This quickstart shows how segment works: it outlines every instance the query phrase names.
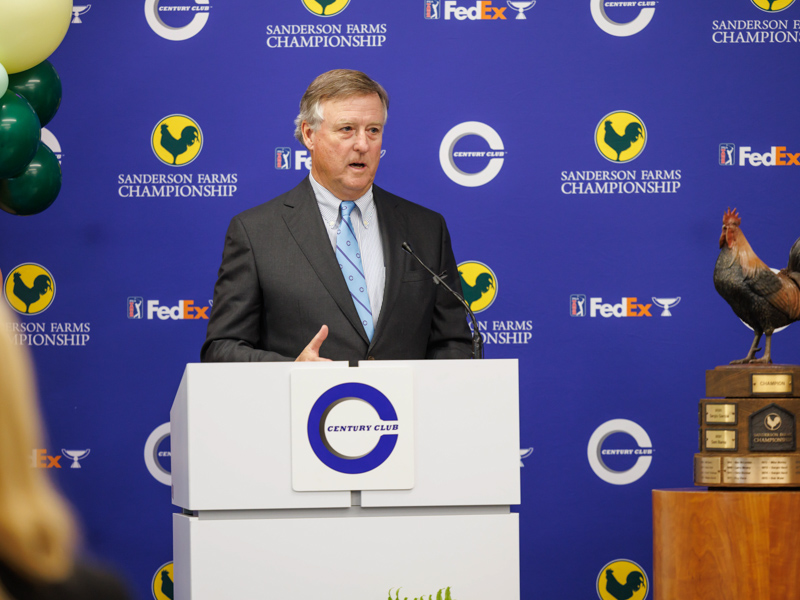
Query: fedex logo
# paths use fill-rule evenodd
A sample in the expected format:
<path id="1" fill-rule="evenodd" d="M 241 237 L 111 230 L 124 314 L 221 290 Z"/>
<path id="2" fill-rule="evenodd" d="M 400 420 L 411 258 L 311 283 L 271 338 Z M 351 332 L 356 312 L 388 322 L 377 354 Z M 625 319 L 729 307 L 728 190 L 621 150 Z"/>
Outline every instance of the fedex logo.
<path id="1" fill-rule="evenodd" d="M 311 169 L 311 158 L 308 154 L 308 150 L 296 150 L 295 153 L 295 165 L 294 169 L 299 170 L 303 167 L 310 171 Z"/>
<path id="2" fill-rule="evenodd" d="M 628 298 L 624 296 L 619 304 L 613 304 L 603 303 L 601 298 L 593 298 L 590 299 L 590 317 L 596 317 L 598 313 L 604 318 L 615 317 L 649 317 L 653 315 L 649 312 L 653 304 L 637 304 L 638 299 L 635 297 Z"/>
<path id="3" fill-rule="evenodd" d="M 30 464 L 31 468 L 62 468 L 60 463 L 61 455 L 53 456 L 48 455 L 46 449 L 33 449 L 30 458 Z"/>
<path id="4" fill-rule="evenodd" d="M 166 306 L 161 306 L 158 300 L 147 300 L 147 319 L 151 320 L 155 317 L 161 320 L 180 320 L 209 319 L 208 312 L 210 306 L 203 307 L 194 305 L 193 300 L 180 300 L 177 306 L 170 307 Z"/>
<path id="5" fill-rule="evenodd" d="M 751 152 L 751 147 L 745 146 L 740 146 L 739 155 L 739 166 L 745 166 L 745 160 L 751 166 L 784 166 L 795 165 L 800 166 L 800 153 L 787 153 L 785 146 L 776 147 L 772 146 L 770 152 L 764 153 Z"/>
<path id="6" fill-rule="evenodd" d="M 474 6 L 469 8 L 458 6 L 456 0 L 446 0 L 444 3 L 444 19 L 449 21 L 452 17 L 458 20 L 506 20 L 505 11 L 507 7 L 493 7 L 491 0 L 483 0 L 476 2 Z"/>

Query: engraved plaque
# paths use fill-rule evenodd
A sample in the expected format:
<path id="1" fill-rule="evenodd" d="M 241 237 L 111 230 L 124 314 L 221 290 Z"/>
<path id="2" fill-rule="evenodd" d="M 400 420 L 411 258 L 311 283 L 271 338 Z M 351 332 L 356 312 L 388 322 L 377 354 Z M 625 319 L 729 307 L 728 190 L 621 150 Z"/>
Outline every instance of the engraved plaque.
<path id="1" fill-rule="evenodd" d="M 705 435 L 705 449 L 708 451 L 737 451 L 737 430 L 717 429 L 714 430 L 706 430 Z"/>
<path id="2" fill-rule="evenodd" d="M 705 408 L 705 420 L 706 424 L 737 424 L 737 408 L 735 404 L 721 403 L 706 403 Z"/>
<path id="3" fill-rule="evenodd" d="M 760 466 L 757 462 L 756 458 L 750 457 L 727 457 L 722 460 L 723 481 L 726 483 L 744 485 L 760 484 Z"/>
<path id="4" fill-rule="evenodd" d="M 713 457 L 695 456 L 695 483 L 699 485 L 717 484 L 721 484 L 721 457 Z"/>
<path id="5" fill-rule="evenodd" d="M 752 374 L 752 382 L 751 386 L 753 395 L 778 395 L 791 396 L 793 388 L 792 374 Z"/>
<path id="6" fill-rule="evenodd" d="M 749 446 L 751 451 L 758 452 L 794 452 L 796 448 L 795 433 L 795 419 L 793 414 L 774 403 L 752 413 L 749 420 Z"/>

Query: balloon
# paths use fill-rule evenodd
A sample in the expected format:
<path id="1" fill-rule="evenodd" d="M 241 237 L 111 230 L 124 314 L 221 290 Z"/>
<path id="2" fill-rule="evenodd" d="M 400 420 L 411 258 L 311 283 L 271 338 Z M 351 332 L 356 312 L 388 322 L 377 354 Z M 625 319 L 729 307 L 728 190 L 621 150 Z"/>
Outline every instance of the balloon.
<path id="1" fill-rule="evenodd" d="M 31 105 L 39 118 L 40 123 L 42 127 L 49 123 L 58 110 L 62 94 L 62 86 L 59 76 L 51 63 L 46 60 L 31 68 L 12 75 L 8 78 L 9 88 L 25 98 Z"/>
<path id="2" fill-rule="evenodd" d="M 40 144 L 35 156 L 25 171 L 18 176 L 0 181 L 0 209 L 13 214 L 23 216 L 37 214 L 48 208 L 55 200 L 60 190 L 62 178 L 60 166 L 54 153 L 44 144 Z"/>
<path id="3" fill-rule="evenodd" d="M 33 67 L 49 57 L 62 41 L 70 24 L 72 13 L 72 0 L 0 0 L 0 61 L 10 75 Z"/>
<path id="4" fill-rule="evenodd" d="M 0 178 L 12 177 L 20 173 L 32 159 L 36 153 L 41 133 L 38 117 L 28 102 L 12 90 L 8 90 L 0 99 Z"/>
<path id="5" fill-rule="evenodd" d="M 9 79 L 6 71 L 2 64 L 0 64 L 0 97 L 5 94 L 5 93 L 8 88 Z"/>

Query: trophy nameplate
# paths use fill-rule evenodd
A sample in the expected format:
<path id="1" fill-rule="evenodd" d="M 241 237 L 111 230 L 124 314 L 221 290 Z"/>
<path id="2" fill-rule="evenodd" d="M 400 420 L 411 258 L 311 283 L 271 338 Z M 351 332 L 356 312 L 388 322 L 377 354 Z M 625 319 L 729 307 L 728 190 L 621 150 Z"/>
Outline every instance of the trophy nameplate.
<path id="1" fill-rule="evenodd" d="M 721 367 L 706 372 L 706 398 L 700 401 L 700 452 L 694 456 L 694 477 L 695 485 L 727 487 L 800 488 L 800 453 L 797 446 L 796 415 L 800 415 L 800 389 L 793 385 L 795 378 L 800 378 L 800 365 L 738 365 Z"/>

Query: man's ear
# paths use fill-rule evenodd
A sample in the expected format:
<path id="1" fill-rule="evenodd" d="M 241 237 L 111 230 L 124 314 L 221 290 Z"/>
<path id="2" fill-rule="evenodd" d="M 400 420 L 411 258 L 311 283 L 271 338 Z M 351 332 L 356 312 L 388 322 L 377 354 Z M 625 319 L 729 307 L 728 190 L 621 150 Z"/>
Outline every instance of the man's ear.
<path id="1" fill-rule="evenodd" d="M 308 150 L 313 150 L 314 132 L 310 126 L 307 121 L 303 121 L 301 125 L 301 130 L 303 138 L 304 144 Z"/>

